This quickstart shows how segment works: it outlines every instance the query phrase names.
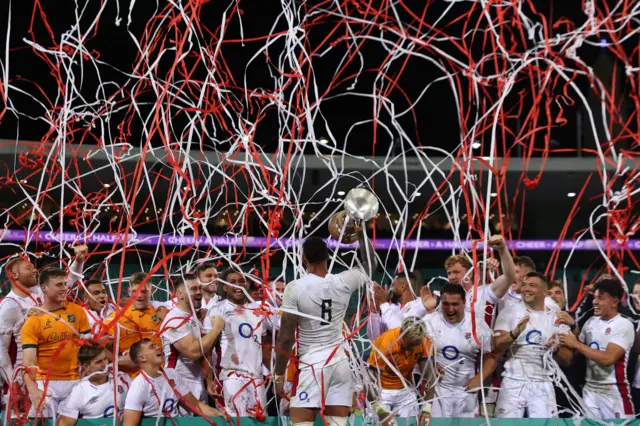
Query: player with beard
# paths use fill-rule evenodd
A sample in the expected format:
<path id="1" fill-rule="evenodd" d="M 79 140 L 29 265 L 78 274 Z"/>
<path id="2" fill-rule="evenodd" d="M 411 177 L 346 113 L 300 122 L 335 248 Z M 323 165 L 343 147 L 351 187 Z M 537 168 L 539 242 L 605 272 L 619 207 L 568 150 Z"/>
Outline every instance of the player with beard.
<path id="1" fill-rule="evenodd" d="M 123 416 L 124 404 L 131 381 L 128 375 L 121 373 L 115 378 L 113 372 L 110 368 L 109 352 L 102 348 L 83 344 L 78 351 L 78 361 L 81 368 L 83 379 L 75 385 L 68 397 L 61 404 L 59 421 L 57 426 L 74 426 L 79 418 L 105 418 L 114 416 L 117 410 L 118 416 Z"/>
<path id="2" fill-rule="evenodd" d="M 160 328 L 160 332 L 162 337 L 167 368 L 175 370 L 189 387 L 193 395 L 201 401 L 205 401 L 206 395 L 204 384 L 204 374 L 202 365 L 203 357 L 209 354 L 222 328 L 221 321 L 211 324 L 211 328 L 205 335 L 201 337 L 202 326 L 196 314 L 201 308 L 203 298 L 200 284 L 195 276 L 191 274 L 187 274 L 176 280 L 175 288 L 176 302 L 175 308 L 168 312 Z"/>
<path id="3" fill-rule="evenodd" d="M 593 301 L 594 314 L 583 327 L 578 338 L 573 334 L 560 336 L 561 343 L 583 355 L 587 360 L 586 383 L 583 389 L 584 403 L 595 418 L 602 419 L 622 418 L 627 419 L 634 418 L 634 409 L 630 394 L 629 384 L 626 375 L 626 367 L 635 336 L 633 323 L 619 314 L 618 307 L 624 294 L 622 283 L 613 279 L 604 279 L 596 283 Z"/>
<path id="4" fill-rule="evenodd" d="M 231 269 L 224 272 L 221 278 L 226 298 L 209 312 L 206 323 L 214 324 L 218 321 L 223 321 L 224 326 L 220 337 L 221 355 L 220 367 L 221 371 L 219 378 L 222 382 L 222 389 L 226 410 L 230 415 L 239 417 L 250 416 L 261 417 L 266 411 L 266 392 L 263 374 L 263 368 L 265 356 L 262 341 L 268 331 L 273 331 L 272 321 L 255 313 L 261 306 L 256 302 L 250 302 L 248 295 L 250 285 L 243 272 Z M 208 384 L 209 389 L 213 385 Z"/>
<path id="5" fill-rule="evenodd" d="M 201 286 L 203 298 L 202 308 L 206 313 L 212 308 L 221 300 L 220 296 L 216 294 L 217 288 L 218 272 L 215 263 L 211 262 L 203 262 L 197 269 L 198 280 Z"/>
<path id="6" fill-rule="evenodd" d="M 161 368 L 164 361 L 162 349 L 149 339 L 143 339 L 133 344 L 129 352 L 132 362 L 140 367 L 141 373 L 133 380 L 126 399 L 123 426 L 139 426 L 142 417 L 173 417 L 183 415 L 188 412 L 194 413 L 200 416 L 207 417 L 223 416 L 222 412 L 207 405 L 203 402 L 196 399 L 189 387 L 176 370 Z"/>
<path id="7" fill-rule="evenodd" d="M 545 358 L 549 348 L 553 348 L 553 356 L 558 362 L 566 365 L 570 363 L 573 354 L 566 347 L 557 345 L 557 335 L 571 334 L 568 327 L 560 322 L 556 312 L 545 307 L 545 299 L 549 284 L 545 276 L 535 271 L 526 275 L 522 291 L 523 303 L 514 305 L 500 313 L 496 322 L 493 345 L 494 353 L 500 355 L 508 351 L 496 406 L 497 417 L 514 418 L 523 418 L 526 410 L 529 418 L 554 418 L 558 416 L 556 400 L 552 378 L 553 372 L 550 362 Z"/>

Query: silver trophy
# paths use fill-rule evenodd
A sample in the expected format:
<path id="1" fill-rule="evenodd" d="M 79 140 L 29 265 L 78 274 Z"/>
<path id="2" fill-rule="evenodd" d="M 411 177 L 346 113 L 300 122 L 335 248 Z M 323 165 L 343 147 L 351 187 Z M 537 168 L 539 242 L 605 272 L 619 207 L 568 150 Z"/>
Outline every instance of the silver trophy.
<path id="1" fill-rule="evenodd" d="M 368 190 L 363 188 L 354 188 L 345 196 L 344 205 L 345 209 L 332 216 L 329 222 L 329 231 L 333 239 L 348 244 L 354 243 L 357 239 L 357 233 L 355 227 L 375 217 L 379 208 L 379 202 L 376 196 Z"/>

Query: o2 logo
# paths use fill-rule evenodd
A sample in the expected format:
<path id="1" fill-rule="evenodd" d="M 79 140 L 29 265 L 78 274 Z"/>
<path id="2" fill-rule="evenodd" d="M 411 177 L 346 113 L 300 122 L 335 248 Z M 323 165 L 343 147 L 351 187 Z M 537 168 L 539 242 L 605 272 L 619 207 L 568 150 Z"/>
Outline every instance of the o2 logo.
<path id="1" fill-rule="evenodd" d="M 459 350 L 454 346 L 446 346 L 442 348 L 442 356 L 446 359 L 450 361 L 456 360 L 459 356 Z"/>
<path id="2" fill-rule="evenodd" d="M 259 344 L 257 334 L 254 334 L 254 329 L 252 325 L 248 323 L 241 323 L 238 328 L 238 334 L 242 337 L 246 339 L 253 337 L 254 342 Z"/>
<path id="3" fill-rule="evenodd" d="M 543 343 L 542 335 L 541 331 L 537 330 L 530 330 L 526 335 L 525 339 L 528 345 L 542 345 Z"/>
<path id="4" fill-rule="evenodd" d="M 599 342 L 593 341 L 591 342 L 590 342 L 588 346 L 591 348 L 598 350 L 600 350 Z"/>
<path id="5" fill-rule="evenodd" d="M 170 398 L 168 398 L 164 401 L 163 406 L 163 411 L 171 413 L 173 413 L 175 407 L 177 410 L 177 405 L 174 399 Z"/>
<path id="6" fill-rule="evenodd" d="M 110 405 L 104 410 L 103 417 L 107 418 L 108 417 L 113 417 L 113 416 L 115 413 L 115 407 L 114 405 Z"/>

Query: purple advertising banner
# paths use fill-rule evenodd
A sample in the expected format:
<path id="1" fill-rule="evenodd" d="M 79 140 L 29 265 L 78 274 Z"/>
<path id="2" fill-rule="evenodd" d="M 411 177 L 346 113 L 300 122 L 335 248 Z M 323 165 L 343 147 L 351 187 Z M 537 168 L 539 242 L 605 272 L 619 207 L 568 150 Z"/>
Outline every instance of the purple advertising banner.
<path id="1" fill-rule="evenodd" d="M 129 234 L 127 238 L 127 246 L 141 245 L 154 246 L 162 243 L 167 246 L 201 246 L 234 247 L 265 248 L 268 243 L 274 249 L 291 247 L 292 238 L 268 239 L 264 237 L 221 236 L 208 237 L 202 236 L 196 239 L 192 236 L 185 236 L 142 234 Z M 69 232 L 62 233 L 41 231 L 37 233 L 29 233 L 28 238 L 29 243 L 37 242 L 103 244 L 121 244 L 124 236 L 120 234 L 98 233 L 87 235 L 81 233 Z M 376 239 L 375 244 L 375 249 L 396 249 L 400 248 L 426 250 L 443 251 L 465 249 L 471 249 L 474 241 L 459 241 L 440 239 L 429 239 L 400 241 L 391 239 Z M 577 242 L 569 240 L 520 240 L 507 243 L 516 250 L 544 251 L 556 250 L 560 245 L 560 250 L 593 251 L 599 246 L 605 248 L 605 241 L 589 239 Z M 28 234 L 23 230 L 0 230 L 0 243 L 7 242 L 25 243 Z M 640 239 L 627 241 L 626 246 L 631 250 L 640 250 Z M 337 241 L 330 240 L 327 244 L 334 249 L 337 245 Z M 612 249 L 625 248 L 612 241 Z M 357 245 L 344 245 L 340 248 L 349 249 Z M 484 243 L 479 243 L 477 248 L 482 248 Z"/>

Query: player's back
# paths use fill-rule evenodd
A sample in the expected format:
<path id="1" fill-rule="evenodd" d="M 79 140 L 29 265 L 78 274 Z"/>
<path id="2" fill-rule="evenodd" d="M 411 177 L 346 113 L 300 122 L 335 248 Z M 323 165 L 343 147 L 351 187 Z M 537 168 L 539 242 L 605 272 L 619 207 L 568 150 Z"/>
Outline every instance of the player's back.
<path id="1" fill-rule="evenodd" d="M 321 363 L 328 365 L 345 357 L 344 350 L 337 351 L 329 361 L 328 358 L 343 341 L 342 326 L 349 302 L 352 293 L 366 283 L 367 279 L 366 275 L 359 269 L 353 269 L 334 275 L 328 273 L 325 277 L 309 274 L 293 282 L 286 286 L 283 301 L 283 309 L 299 312 L 298 321 L 298 341 L 301 363 L 312 364 Z"/>

